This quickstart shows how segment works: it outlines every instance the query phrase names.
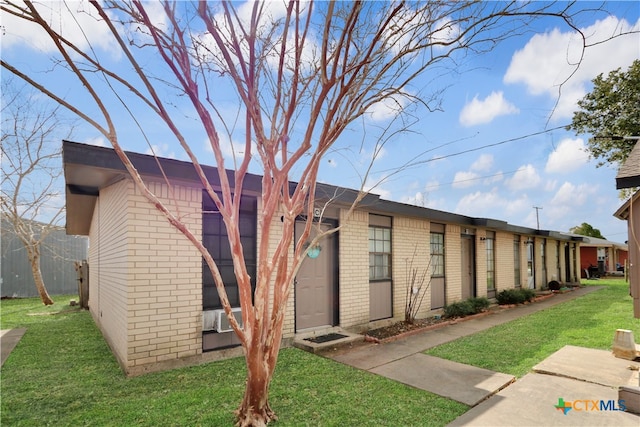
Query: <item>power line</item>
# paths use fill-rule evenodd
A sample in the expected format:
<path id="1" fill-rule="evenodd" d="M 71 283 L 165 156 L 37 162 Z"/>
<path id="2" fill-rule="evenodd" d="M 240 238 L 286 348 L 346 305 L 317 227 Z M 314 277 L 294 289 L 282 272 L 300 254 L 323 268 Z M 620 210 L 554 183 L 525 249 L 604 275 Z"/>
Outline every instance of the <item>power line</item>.
<path id="1" fill-rule="evenodd" d="M 493 177 L 510 175 L 515 174 L 518 170 L 503 172 L 498 172 L 494 174 L 481 176 L 477 177 L 460 180 L 457 180 L 445 183 L 441 183 L 430 185 L 425 186 L 425 189 L 436 188 L 441 186 L 452 185 L 460 183 L 480 180 Z"/>
<path id="2" fill-rule="evenodd" d="M 544 134 L 565 128 L 570 125 L 567 124 L 544 130 L 532 133 L 522 136 L 516 137 L 485 145 L 438 157 L 424 160 L 419 160 L 407 163 L 399 168 L 404 170 L 431 162 L 448 158 L 458 156 L 472 152 L 479 151 L 484 149 L 501 145 L 508 143 L 517 141 Z M 416 158 L 419 158 L 426 154 L 444 146 L 451 144 L 453 142 L 448 142 L 439 146 L 431 148 L 417 155 Z M 375 173 L 381 173 L 393 171 L 398 171 L 398 168 L 391 168 L 389 169 L 379 170 Z"/>

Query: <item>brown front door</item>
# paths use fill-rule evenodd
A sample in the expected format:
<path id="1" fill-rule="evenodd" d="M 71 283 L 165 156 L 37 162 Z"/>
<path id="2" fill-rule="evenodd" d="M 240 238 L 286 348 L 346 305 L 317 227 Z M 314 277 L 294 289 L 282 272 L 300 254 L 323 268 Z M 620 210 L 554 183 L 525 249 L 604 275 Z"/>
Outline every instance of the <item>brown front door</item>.
<path id="1" fill-rule="evenodd" d="M 335 254 L 336 234 L 332 234 L 320 241 L 320 252 L 316 258 L 305 257 L 297 276 L 295 286 L 295 318 L 297 331 L 308 329 L 334 325 L 335 301 L 335 283 L 337 279 Z M 299 221 L 296 225 L 296 236 L 300 235 L 304 229 L 304 223 Z M 330 229 L 328 224 L 321 225 L 323 231 Z M 312 235 L 318 232 L 312 228 Z"/>
<path id="2" fill-rule="evenodd" d="M 461 235 L 461 273 L 462 299 L 464 300 L 475 296 L 475 250 L 473 236 L 467 235 Z"/>

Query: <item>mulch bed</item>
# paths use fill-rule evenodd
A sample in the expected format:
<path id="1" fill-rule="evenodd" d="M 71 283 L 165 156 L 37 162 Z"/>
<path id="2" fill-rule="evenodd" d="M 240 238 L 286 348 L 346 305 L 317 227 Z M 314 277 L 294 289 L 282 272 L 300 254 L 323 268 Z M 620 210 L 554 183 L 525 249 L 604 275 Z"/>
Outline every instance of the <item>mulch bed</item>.
<path id="1" fill-rule="evenodd" d="M 374 329 L 367 331 L 365 335 L 365 341 L 377 343 L 391 342 L 391 341 L 425 331 L 430 330 L 468 320 L 488 315 L 494 312 L 519 306 L 514 304 L 512 305 L 497 305 L 492 307 L 488 310 L 474 315 L 458 318 L 448 319 L 437 316 L 423 319 L 418 319 L 412 324 L 402 321 L 387 326 Z M 570 290 L 563 290 L 537 296 L 532 302 L 524 304 L 535 303 L 552 297 L 557 293 L 563 293 Z"/>

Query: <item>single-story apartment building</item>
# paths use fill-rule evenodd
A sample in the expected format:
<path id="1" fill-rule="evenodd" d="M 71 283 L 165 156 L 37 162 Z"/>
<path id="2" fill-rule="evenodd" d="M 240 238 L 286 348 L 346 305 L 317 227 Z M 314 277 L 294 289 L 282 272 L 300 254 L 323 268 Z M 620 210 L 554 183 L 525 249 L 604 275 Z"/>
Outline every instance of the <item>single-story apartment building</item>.
<path id="1" fill-rule="evenodd" d="M 604 239 L 587 236 L 582 236 L 583 240 L 580 244 L 581 277 L 586 278 L 597 274 L 601 276 L 606 275 L 614 275 L 621 274 L 628 259 L 628 245 L 624 243 L 615 242 Z M 578 236 L 573 234 L 570 235 Z"/>
<path id="2" fill-rule="evenodd" d="M 298 334 L 334 328 L 361 331 L 403 319 L 406 289 L 409 284 L 407 262 L 416 254 L 413 265 L 430 276 L 430 285 L 418 317 L 436 314 L 447 304 L 474 296 L 494 297 L 503 289 L 522 287 L 544 289 L 552 280 L 568 284 L 580 281 L 580 237 L 512 225 L 500 220 L 465 216 L 381 199 L 378 195 L 368 194 L 350 217 L 346 215 L 357 191 L 326 185 L 317 185 L 317 207 L 323 206 L 322 227 L 342 227 L 321 243 L 322 250 L 306 258 L 297 276 L 284 327 L 284 340 L 290 340 Z M 64 141 L 63 162 L 66 185 L 67 230 L 69 234 L 89 236 L 89 310 L 125 372 L 130 375 L 201 361 L 238 343 L 220 313 L 221 306 L 211 276 L 198 251 L 139 192 L 113 149 Z M 189 162 L 128 153 L 132 162 L 151 190 L 169 206 L 179 207 L 181 217 L 201 238 L 221 269 L 232 304 L 240 309 L 224 224 Z M 245 179 L 239 221 L 247 265 L 254 267 L 260 232 L 256 214 L 260 208 L 261 177 L 252 174 Z M 218 180 L 216 168 L 204 167 L 205 173 L 215 189 Z M 170 189 L 159 168 L 172 184 Z"/>
<path id="3" fill-rule="evenodd" d="M 640 271 L 637 269 L 640 264 L 640 190 L 637 190 L 614 214 L 615 217 L 627 221 L 628 227 L 629 268 L 628 274 L 630 286 L 630 293 L 633 299 L 634 313 L 634 318 L 640 318 Z M 640 142 L 637 142 L 626 160 L 619 170 L 616 177 L 616 189 L 640 188 Z"/>

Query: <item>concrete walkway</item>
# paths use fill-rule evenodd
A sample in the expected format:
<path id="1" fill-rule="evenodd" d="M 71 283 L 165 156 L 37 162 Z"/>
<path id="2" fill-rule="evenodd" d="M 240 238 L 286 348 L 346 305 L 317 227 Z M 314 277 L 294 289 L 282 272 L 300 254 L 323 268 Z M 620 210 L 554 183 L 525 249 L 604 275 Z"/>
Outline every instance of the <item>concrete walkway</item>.
<path id="1" fill-rule="evenodd" d="M 640 368 L 640 363 L 615 358 L 609 351 L 570 346 L 565 346 L 533 368 L 532 372 L 526 375 L 510 386 L 470 410 L 452 422 L 449 426 L 636 426 L 640 426 L 640 416 L 618 410 L 620 406 L 617 388 L 622 385 L 638 385 L 638 371 L 632 370 Z M 565 411 L 559 408 L 559 399 L 572 407 Z"/>
<path id="2" fill-rule="evenodd" d="M 17 328 L 19 329 L 4 330 L 0 330 L 0 366 L 2 366 L 12 351 L 18 343 L 26 331 L 26 328 Z"/>
<path id="3" fill-rule="evenodd" d="M 625 376 L 630 376 L 632 371 L 620 367 L 619 360 L 606 351 L 594 359 L 591 349 L 572 347 L 572 352 L 548 359 L 536 367 L 541 372 L 529 374 L 517 381 L 511 376 L 422 354 L 423 351 L 436 346 L 551 307 L 601 289 L 601 287 L 583 287 L 536 303 L 498 311 L 488 315 L 381 344 L 371 344 L 325 352 L 324 356 L 345 364 L 377 374 L 469 405 L 473 408 L 451 424 L 454 425 L 560 425 L 564 422 L 568 425 L 640 425 L 640 417 L 620 411 L 603 412 L 598 417 L 584 418 L 586 413 L 576 417 L 563 418 L 563 412 L 555 409 L 558 398 L 617 400 L 617 390 L 610 387 L 626 384 Z M 605 380 L 582 379 L 595 371 L 607 372 Z M 610 371 L 606 367 L 610 362 L 617 366 Z M 595 383 L 586 385 L 585 381 Z"/>

